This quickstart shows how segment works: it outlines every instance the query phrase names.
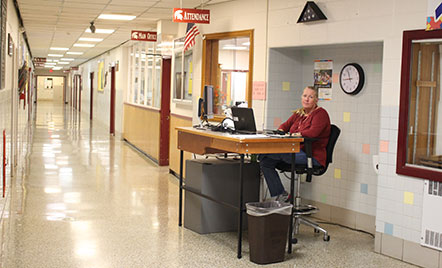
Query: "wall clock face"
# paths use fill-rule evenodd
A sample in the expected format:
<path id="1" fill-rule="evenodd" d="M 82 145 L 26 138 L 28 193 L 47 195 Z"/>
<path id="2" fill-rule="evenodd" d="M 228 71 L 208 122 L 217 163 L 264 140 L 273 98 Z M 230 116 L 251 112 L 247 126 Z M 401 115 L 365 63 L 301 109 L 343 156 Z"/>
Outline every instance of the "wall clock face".
<path id="1" fill-rule="evenodd" d="M 348 94 L 354 95 L 360 92 L 360 91 L 363 87 L 365 81 L 365 77 L 364 72 L 362 68 L 359 64 L 355 63 L 350 63 L 345 65 L 342 69 L 340 73 L 340 85 L 343 91 Z"/>

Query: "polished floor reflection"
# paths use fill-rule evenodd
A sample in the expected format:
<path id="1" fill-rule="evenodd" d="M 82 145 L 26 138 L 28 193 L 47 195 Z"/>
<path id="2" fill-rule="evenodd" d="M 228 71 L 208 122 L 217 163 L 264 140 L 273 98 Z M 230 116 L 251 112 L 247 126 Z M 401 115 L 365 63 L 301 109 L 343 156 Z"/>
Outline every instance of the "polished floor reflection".
<path id="1" fill-rule="evenodd" d="M 236 259 L 236 233 L 200 235 L 178 226 L 178 180 L 168 173 L 168 168 L 161 168 L 128 146 L 125 142 L 109 135 L 106 127 L 95 122 L 91 123 L 86 115 L 79 115 L 68 107 L 43 102 L 38 104 L 35 126 L 32 131 L 32 143 L 24 166 L 19 168 L 23 174 L 14 179 L 4 210 L 1 228 L 1 267 L 58 267 L 92 268 L 129 267 L 252 267 L 259 266 L 250 262 L 247 235 L 244 240 L 243 259 Z M 405 267 L 404 263 L 373 253 L 374 240 L 369 236 L 338 227 L 330 226 L 332 239 L 328 244 L 319 237 L 315 237 L 310 229 L 301 229 L 300 243 L 294 247 L 294 254 L 287 256 L 285 262 L 267 266 L 272 267 Z"/>

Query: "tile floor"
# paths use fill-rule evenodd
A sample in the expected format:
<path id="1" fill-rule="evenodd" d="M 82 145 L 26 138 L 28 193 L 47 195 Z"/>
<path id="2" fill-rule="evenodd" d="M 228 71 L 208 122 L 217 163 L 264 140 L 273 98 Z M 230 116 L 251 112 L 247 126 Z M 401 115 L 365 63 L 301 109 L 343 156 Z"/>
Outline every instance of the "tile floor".
<path id="1" fill-rule="evenodd" d="M 178 226 L 178 180 L 169 174 L 167 168 L 161 168 L 132 149 L 122 141 L 108 135 L 107 128 L 95 122 L 91 123 L 86 115 L 79 115 L 68 108 L 50 103 L 39 103 L 28 156 L 23 167 L 19 167 L 20 173 L 12 182 L 0 227 L 1 253 L 1 267 L 63 268 L 158 267 L 259 267 L 249 260 L 249 250 L 246 233 L 243 244 L 243 259 L 236 259 L 236 233 L 225 233 L 200 235 Z M 294 246 L 294 253 L 287 256 L 283 263 L 271 264 L 266 267 L 413 267 L 407 264 L 373 252 L 374 239 L 368 235 L 334 226 L 327 226 L 331 235 L 331 242 L 323 242 L 321 236 L 315 236 L 312 230 L 301 228 L 300 243 Z"/>

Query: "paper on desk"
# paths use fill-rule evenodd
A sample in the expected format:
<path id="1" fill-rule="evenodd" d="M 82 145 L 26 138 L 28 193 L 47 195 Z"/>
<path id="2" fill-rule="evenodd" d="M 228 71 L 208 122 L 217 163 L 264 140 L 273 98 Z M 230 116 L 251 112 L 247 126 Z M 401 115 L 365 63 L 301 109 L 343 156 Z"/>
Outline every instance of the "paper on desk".
<path id="1" fill-rule="evenodd" d="M 266 135 L 262 134 L 232 134 L 229 136 L 242 139 L 244 139 L 261 138 L 263 138 L 268 137 Z"/>

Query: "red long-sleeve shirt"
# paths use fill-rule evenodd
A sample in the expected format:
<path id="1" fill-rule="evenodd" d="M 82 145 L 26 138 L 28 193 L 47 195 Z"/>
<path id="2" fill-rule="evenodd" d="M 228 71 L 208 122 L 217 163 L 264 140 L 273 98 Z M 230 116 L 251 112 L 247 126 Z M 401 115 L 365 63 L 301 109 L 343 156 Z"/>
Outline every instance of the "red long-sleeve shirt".
<path id="1" fill-rule="evenodd" d="M 318 140 L 312 143 L 312 149 L 313 157 L 324 167 L 326 163 L 326 148 L 330 134 L 330 121 L 329 116 L 326 110 L 320 107 L 318 107 L 308 115 L 304 115 L 295 112 L 288 120 L 278 127 L 286 132 L 295 133 L 299 132 L 302 136 L 312 138 L 318 138 Z"/>

